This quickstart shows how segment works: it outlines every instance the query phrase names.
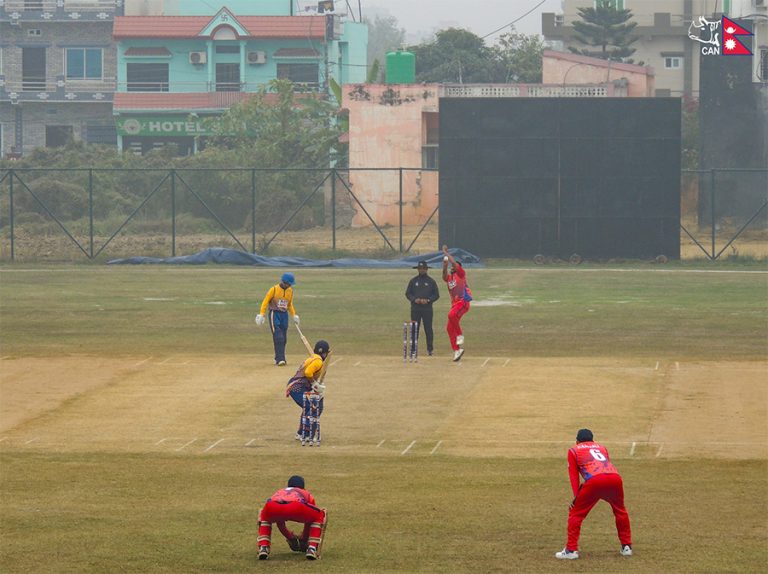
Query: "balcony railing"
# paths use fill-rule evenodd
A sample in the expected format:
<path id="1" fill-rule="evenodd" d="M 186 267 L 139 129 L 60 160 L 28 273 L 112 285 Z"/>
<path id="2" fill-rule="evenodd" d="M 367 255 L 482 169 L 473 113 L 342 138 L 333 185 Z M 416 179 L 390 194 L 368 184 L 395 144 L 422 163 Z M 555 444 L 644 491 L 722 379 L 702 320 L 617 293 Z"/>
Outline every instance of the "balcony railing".
<path id="1" fill-rule="evenodd" d="M 29 12 L 42 11 L 55 12 L 59 6 L 60 0 L 5 0 L 4 5 L 5 11 L 10 13 L 15 12 Z M 63 0 L 63 6 L 64 11 L 114 11 L 118 3 L 114 0 Z"/>

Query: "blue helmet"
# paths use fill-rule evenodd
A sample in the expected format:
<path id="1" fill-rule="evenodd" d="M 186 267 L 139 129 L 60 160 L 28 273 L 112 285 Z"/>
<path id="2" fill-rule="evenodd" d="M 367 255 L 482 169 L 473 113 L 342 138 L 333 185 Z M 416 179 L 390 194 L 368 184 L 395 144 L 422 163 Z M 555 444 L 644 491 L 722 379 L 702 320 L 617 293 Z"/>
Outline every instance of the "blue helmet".
<path id="1" fill-rule="evenodd" d="M 291 273 L 284 273 L 281 278 L 281 282 L 285 283 L 291 286 L 295 284 L 295 278 L 293 274 Z"/>

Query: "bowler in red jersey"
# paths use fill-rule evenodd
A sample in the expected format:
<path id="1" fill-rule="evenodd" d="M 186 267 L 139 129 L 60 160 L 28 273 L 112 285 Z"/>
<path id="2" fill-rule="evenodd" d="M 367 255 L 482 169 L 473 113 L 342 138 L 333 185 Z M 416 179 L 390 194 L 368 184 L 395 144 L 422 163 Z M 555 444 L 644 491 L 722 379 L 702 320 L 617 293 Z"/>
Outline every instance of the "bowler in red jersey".
<path id="1" fill-rule="evenodd" d="M 452 348 L 454 352 L 453 361 L 459 361 L 464 353 L 464 338 L 460 323 L 461 318 L 469 311 L 472 298 L 467 282 L 466 275 L 461 263 L 457 262 L 449 252 L 447 245 L 443 245 L 443 256 L 442 278 L 446 282 L 451 300 L 451 308 L 448 314 L 447 330 Z M 448 269 L 449 262 L 451 266 L 450 273 Z"/>
<path id="2" fill-rule="evenodd" d="M 582 522 L 600 499 L 604 500 L 610 504 L 614 514 L 616 527 L 621 546 L 620 553 L 624 556 L 632 556 L 632 542 L 629 516 L 624 504 L 623 482 L 617 470 L 611 462 L 607 449 L 602 445 L 594 441 L 592 430 L 580 429 L 577 434 L 576 445 L 568 450 L 568 462 L 569 476 L 574 497 L 569 509 L 567 536 L 567 544 L 563 550 L 554 555 L 559 559 L 579 559 L 578 543 Z M 584 479 L 580 485 L 579 476 Z"/>

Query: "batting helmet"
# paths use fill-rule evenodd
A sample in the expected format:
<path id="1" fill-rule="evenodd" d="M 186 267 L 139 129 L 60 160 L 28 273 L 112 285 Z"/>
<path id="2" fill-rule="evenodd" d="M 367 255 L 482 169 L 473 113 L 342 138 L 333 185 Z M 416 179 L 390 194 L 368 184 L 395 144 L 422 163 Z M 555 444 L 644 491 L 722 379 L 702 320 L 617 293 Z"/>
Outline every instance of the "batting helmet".
<path id="1" fill-rule="evenodd" d="M 328 342 L 324 340 L 320 340 L 315 343 L 314 349 L 314 353 L 321 355 L 327 355 L 330 349 Z"/>
<path id="2" fill-rule="evenodd" d="M 287 485 L 289 487 L 299 488 L 303 489 L 305 486 L 305 482 L 303 477 L 298 475 L 294 475 L 289 478 Z"/>
<path id="3" fill-rule="evenodd" d="M 584 442 L 590 442 L 594 440 L 592 431 L 588 429 L 585 428 L 578 430 L 576 439 L 577 443 Z"/>
<path id="4" fill-rule="evenodd" d="M 291 286 L 295 284 L 295 278 L 293 274 L 291 273 L 284 273 L 281 278 L 281 282 L 285 283 Z"/>

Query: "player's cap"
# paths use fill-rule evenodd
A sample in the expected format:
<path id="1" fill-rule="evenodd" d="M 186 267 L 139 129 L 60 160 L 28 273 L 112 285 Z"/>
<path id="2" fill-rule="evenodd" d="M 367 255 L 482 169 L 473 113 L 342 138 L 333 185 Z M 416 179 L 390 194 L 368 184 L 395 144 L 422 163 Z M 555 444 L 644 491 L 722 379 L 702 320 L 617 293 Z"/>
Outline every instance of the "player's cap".
<path id="1" fill-rule="evenodd" d="M 285 283 L 291 286 L 295 284 L 295 278 L 293 274 L 291 273 L 284 273 L 281 278 L 281 282 Z"/>
<path id="2" fill-rule="evenodd" d="M 315 343 L 314 349 L 314 353 L 318 354 L 323 355 L 328 353 L 330 349 L 328 342 L 324 340 L 320 340 Z"/>
<path id="3" fill-rule="evenodd" d="M 418 262 L 417 266 L 413 267 L 415 269 L 428 269 L 428 263 L 425 261 L 423 260 Z"/>
<path id="4" fill-rule="evenodd" d="M 304 489 L 305 485 L 304 477 L 298 475 L 294 475 L 289 478 L 287 485 L 289 487 L 299 488 Z"/>
<path id="5" fill-rule="evenodd" d="M 576 441 L 579 442 L 589 442 L 593 441 L 593 434 L 591 430 L 585 428 L 581 429 L 577 432 Z"/>

